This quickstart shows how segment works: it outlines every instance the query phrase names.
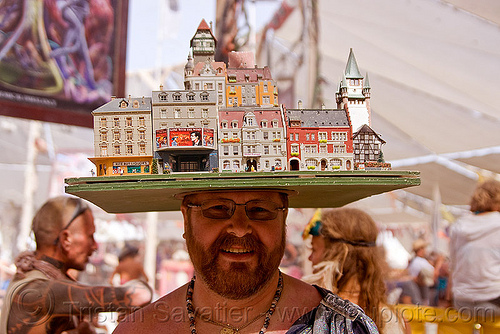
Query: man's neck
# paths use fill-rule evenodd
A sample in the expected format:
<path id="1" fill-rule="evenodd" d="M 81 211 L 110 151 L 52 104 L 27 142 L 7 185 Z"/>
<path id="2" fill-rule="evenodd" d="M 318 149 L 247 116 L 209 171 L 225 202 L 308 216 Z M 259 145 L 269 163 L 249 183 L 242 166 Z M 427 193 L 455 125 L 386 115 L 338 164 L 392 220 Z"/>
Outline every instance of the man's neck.
<path id="1" fill-rule="evenodd" d="M 237 327 L 254 318 L 263 313 L 267 312 L 273 300 L 277 288 L 279 275 L 277 270 L 272 278 L 267 282 L 265 286 L 254 295 L 248 298 L 236 300 L 223 297 L 211 290 L 201 278 L 197 278 L 195 284 L 193 294 L 193 305 L 197 313 L 205 318 L 216 321 L 231 324 Z"/>
<path id="2" fill-rule="evenodd" d="M 45 252 L 38 252 L 37 250 L 36 254 L 36 258 L 39 260 L 46 262 L 50 264 L 59 270 L 65 275 L 66 275 L 67 269 L 64 263 L 55 257 L 54 256 L 50 256 Z"/>

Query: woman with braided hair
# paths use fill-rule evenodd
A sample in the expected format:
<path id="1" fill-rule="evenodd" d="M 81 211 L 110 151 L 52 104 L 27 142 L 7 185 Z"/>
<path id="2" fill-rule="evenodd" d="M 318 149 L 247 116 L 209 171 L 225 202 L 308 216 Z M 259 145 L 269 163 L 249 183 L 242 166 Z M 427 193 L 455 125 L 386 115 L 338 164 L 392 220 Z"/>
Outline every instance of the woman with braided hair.
<path id="1" fill-rule="evenodd" d="M 304 240 L 312 235 L 312 250 L 309 259 L 313 265 L 313 274 L 302 278 L 307 282 L 318 285 L 332 291 L 341 297 L 357 304 L 364 309 L 365 313 L 373 319 L 382 334 L 404 333 L 404 324 L 391 309 L 387 302 L 385 280 L 387 269 L 383 248 L 376 245 L 378 229 L 372 218 L 363 211 L 352 208 L 335 208 L 321 211 L 318 209 L 303 233 Z"/>

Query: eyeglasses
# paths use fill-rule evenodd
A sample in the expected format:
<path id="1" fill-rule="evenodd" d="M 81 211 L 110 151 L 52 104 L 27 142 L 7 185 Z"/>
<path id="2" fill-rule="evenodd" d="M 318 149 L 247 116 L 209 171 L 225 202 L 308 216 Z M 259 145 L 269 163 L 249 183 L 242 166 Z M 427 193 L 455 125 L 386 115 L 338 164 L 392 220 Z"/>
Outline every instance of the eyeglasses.
<path id="1" fill-rule="evenodd" d="M 280 211 L 285 211 L 286 207 L 281 207 L 277 204 L 273 202 L 260 200 L 252 200 L 242 204 L 236 203 L 232 200 L 228 199 L 210 199 L 202 202 L 198 205 L 194 204 L 187 204 L 187 207 L 192 208 L 200 208 L 204 217 L 212 219 L 228 219 L 232 217 L 237 206 L 245 206 L 245 211 L 248 218 L 252 220 L 263 221 L 275 219 Z"/>
<path id="2" fill-rule="evenodd" d="M 59 233 L 63 231 L 68 229 L 75 219 L 86 211 L 86 210 L 90 208 L 81 201 L 82 200 L 78 200 L 72 215 L 70 219 L 66 225 Z M 59 235 L 54 242 L 54 243 L 56 246 L 59 241 Z"/>

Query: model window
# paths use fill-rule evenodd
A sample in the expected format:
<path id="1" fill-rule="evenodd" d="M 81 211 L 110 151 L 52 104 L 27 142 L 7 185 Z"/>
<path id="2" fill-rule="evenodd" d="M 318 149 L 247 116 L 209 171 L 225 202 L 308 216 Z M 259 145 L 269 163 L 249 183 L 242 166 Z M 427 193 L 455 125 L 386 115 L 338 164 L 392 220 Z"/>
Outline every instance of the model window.
<path id="1" fill-rule="evenodd" d="M 120 145 L 115 145 L 114 148 L 114 154 L 116 155 L 120 155 Z"/>
<path id="2" fill-rule="evenodd" d="M 190 101 L 194 101 L 195 99 L 195 98 L 194 94 L 191 94 L 187 95 L 187 100 Z"/>
<path id="3" fill-rule="evenodd" d="M 105 128 L 107 125 L 107 123 L 106 118 L 101 118 L 100 121 L 100 126 L 101 128 Z"/>
<path id="4" fill-rule="evenodd" d="M 139 133 L 139 140 L 145 140 L 146 138 L 146 134 L 144 130 L 140 130 Z"/>
<path id="5" fill-rule="evenodd" d="M 189 109 L 188 113 L 188 117 L 190 118 L 194 118 L 195 117 L 195 113 L 194 109 Z"/>
<path id="6" fill-rule="evenodd" d="M 180 109 L 175 109 L 174 112 L 174 118 L 180 118 Z"/>
<path id="7" fill-rule="evenodd" d="M 233 170 L 237 170 L 236 171 L 240 169 L 240 165 L 239 161 L 235 160 L 234 162 L 233 160 Z"/>
<path id="8" fill-rule="evenodd" d="M 225 155 L 229 155 L 229 146 L 224 146 L 223 150 L 223 154 Z"/>
<path id="9" fill-rule="evenodd" d="M 264 131 L 263 134 L 263 138 L 264 140 L 268 140 L 269 136 L 269 133 L 266 131 Z"/>
<path id="10" fill-rule="evenodd" d="M 132 141 L 133 139 L 133 135 L 132 131 L 127 131 L 126 134 L 126 140 L 128 141 Z"/>
<path id="11" fill-rule="evenodd" d="M 234 121 L 230 124 L 232 124 L 232 128 L 238 128 L 238 122 L 237 121 Z"/>
<path id="12" fill-rule="evenodd" d="M 120 133 L 118 132 L 114 132 L 114 137 L 113 135 L 114 141 L 119 141 L 120 139 Z"/>
<path id="13" fill-rule="evenodd" d="M 107 156 L 108 154 L 107 150 L 107 146 L 101 146 L 101 156 Z"/>
<path id="14" fill-rule="evenodd" d="M 229 124 L 225 121 L 221 123 L 221 128 L 223 129 L 227 129 L 228 125 Z"/>
<path id="15" fill-rule="evenodd" d="M 306 162 L 306 166 L 317 166 L 317 161 L 314 159 L 308 159 L 304 162 Z"/>
<path id="16" fill-rule="evenodd" d="M 144 127 L 145 125 L 145 118 L 143 117 L 139 117 L 139 126 Z"/>
<path id="17" fill-rule="evenodd" d="M 119 118 L 114 118 L 114 127 L 119 127 L 120 125 Z"/>
<path id="18" fill-rule="evenodd" d="M 102 142 L 106 142 L 107 140 L 107 132 L 101 132 L 100 135 L 100 141 Z"/>
<path id="19" fill-rule="evenodd" d="M 146 147 L 145 143 L 140 143 L 140 148 L 139 146 L 140 154 L 145 154 L 146 152 Z"/>
<path id="20" fill-rule="evenodd" d="M 127 154 L 132 154 L 133 152 L 133 146 L 131 145 L 127 145 Z"/>
<path id="21" fill-rule="evenodd" d="M 330 165 L 333 166 L 342 166 L 342 161 L 339 159 L 331 159 L 330 161 Z"/>
<path id="22" fill-rule="evenodd" d="M 238 145 L 234 145 L 233 148 L 233 155 L 238 155 L 239 153 L 239 147 Z"/>
<path id="23" fill-rule="evenodd" d="M 173 96 L 174 100 L 175 101 L 181 101 L 181 94 L 176 94 Z"/>
<path id="24" fill-rule="evenodd" d="M 277 128 L 278 126 L 278 121 L 277 120 L 273 120 L 272 123 L 273 128 Z"/>

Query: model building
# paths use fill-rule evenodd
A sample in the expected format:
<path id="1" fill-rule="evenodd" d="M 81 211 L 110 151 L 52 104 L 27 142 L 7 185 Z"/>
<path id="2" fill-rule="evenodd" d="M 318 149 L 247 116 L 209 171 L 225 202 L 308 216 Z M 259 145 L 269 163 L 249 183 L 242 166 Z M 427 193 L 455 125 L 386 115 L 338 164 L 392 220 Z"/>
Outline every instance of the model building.
<path id="1" fill-rule="evenodd" d="M 228 64 L 214 61 L 216 40 L 209 25 L 203 19 L 190 42 L 190 50 L 184 70 L 184 90 L 164 90 L 162 85 L 148 97 L 136 98 L 115 98 L 92 112 L 94 119 L 94 157 L 90 159 L 96 166 L 97 176 L 112 176 L 134 174 L 158 174 L 188 172 L 278 172 L 288 170 L 305 171 L 309 170 L 324 171 L 362 169 L 390 169 L 390 164 L 384 163 L 381 147 L 385 142 L 370 128 L 370 88 L 367 77 L 361 75 L 351 48 L 345 72 L 336 93 L 337 108 L 306 109 L 300 101 L 297 109 L 289 109 L 279 104 L 277 84 L 273 79 L 269 67 L 257 67 L 252 52 L 232 52 L 229 56 Z"/>

